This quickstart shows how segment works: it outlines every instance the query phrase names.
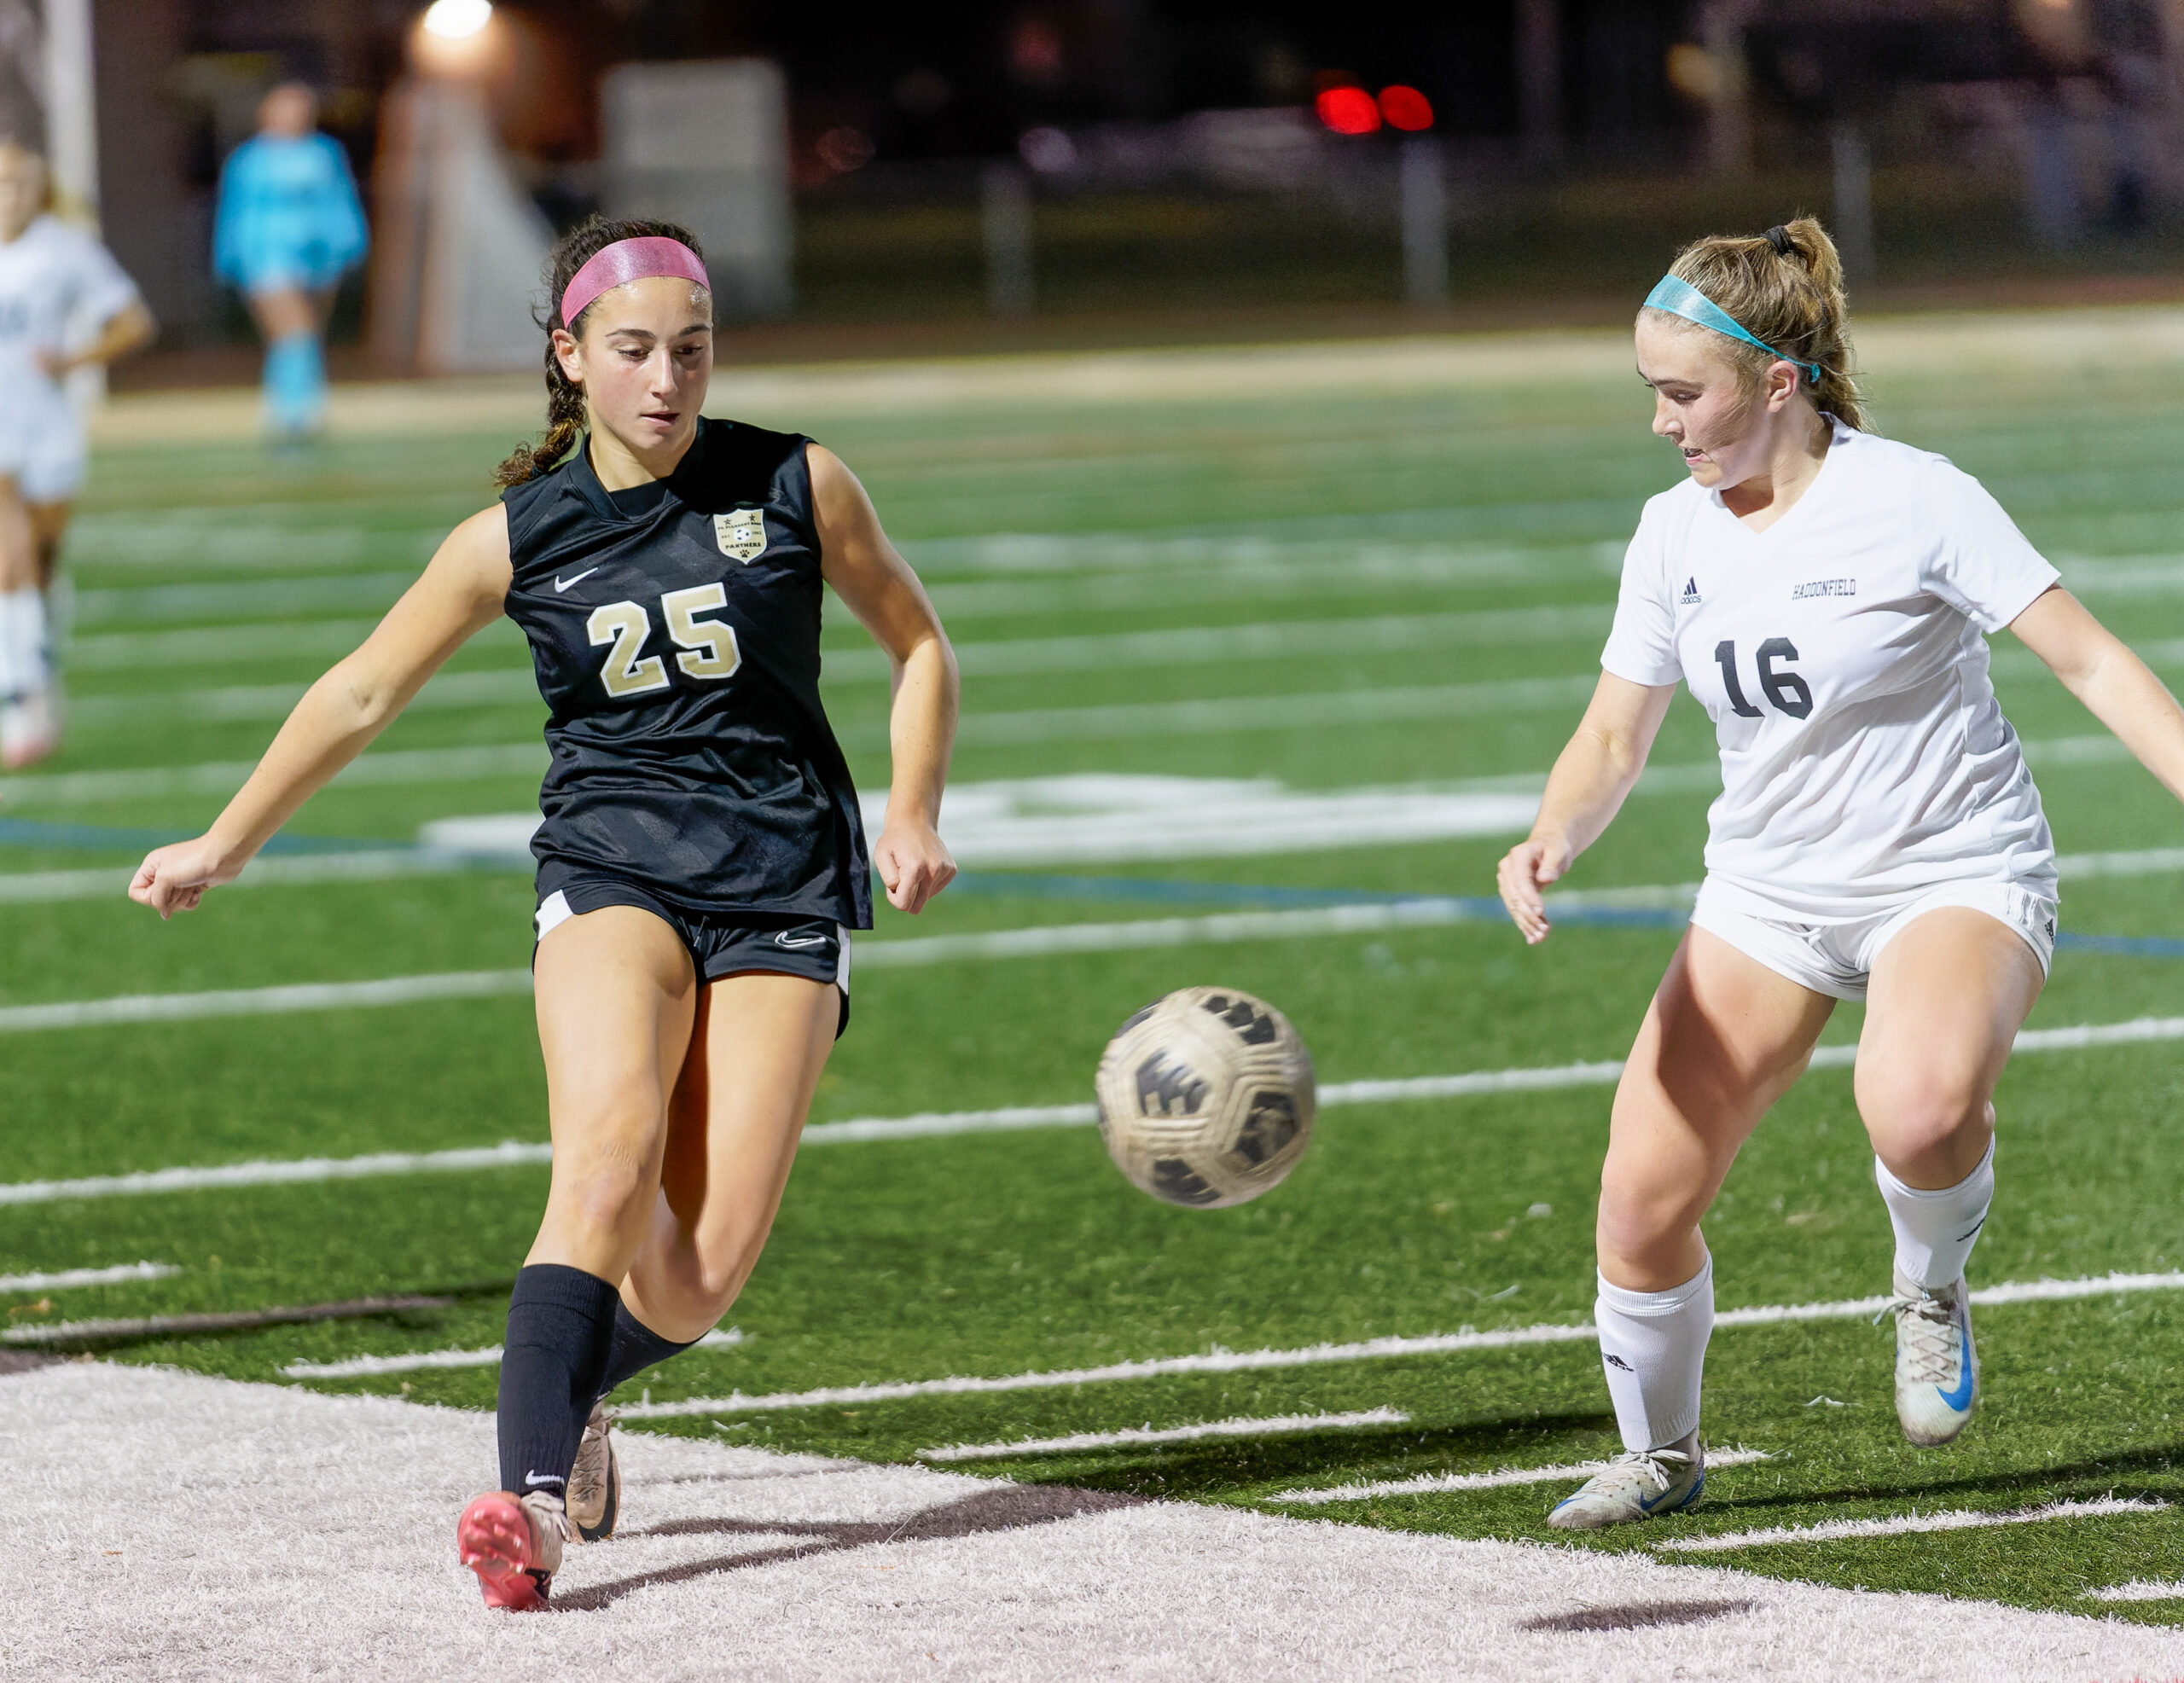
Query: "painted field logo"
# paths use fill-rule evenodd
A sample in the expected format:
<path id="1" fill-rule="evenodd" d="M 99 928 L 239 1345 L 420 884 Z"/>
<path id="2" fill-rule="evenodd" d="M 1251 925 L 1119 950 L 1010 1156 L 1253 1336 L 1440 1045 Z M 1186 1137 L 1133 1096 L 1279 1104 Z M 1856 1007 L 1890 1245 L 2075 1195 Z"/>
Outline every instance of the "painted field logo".
<path id="1" fill-rule="evenodd" d="M 746 564 L 758 558 L 765 549 L 768 543 L 762 509 L 741 508 L 713 515 L 717 545 L 723 554 Z"/>

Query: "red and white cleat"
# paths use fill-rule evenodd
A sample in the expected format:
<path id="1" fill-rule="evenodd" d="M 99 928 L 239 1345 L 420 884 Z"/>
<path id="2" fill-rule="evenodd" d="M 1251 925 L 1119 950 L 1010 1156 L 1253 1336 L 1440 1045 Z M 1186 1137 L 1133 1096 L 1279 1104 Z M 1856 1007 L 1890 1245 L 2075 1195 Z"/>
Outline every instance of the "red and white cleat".
<path id="1" fill-rule="evenodd" d="M 568 1528 L 561 1499 L 536 1492 L 520 1498 L 510 1492 L 495 1491 L 479 1496 L 466 1509 L 458 1523 L 457 1539 L 461 1561 L 478 1575 L 486 1605 L 514 1611 L 541 1610 L 547 1607 L 553 1575 L 559 1568 Z"/>

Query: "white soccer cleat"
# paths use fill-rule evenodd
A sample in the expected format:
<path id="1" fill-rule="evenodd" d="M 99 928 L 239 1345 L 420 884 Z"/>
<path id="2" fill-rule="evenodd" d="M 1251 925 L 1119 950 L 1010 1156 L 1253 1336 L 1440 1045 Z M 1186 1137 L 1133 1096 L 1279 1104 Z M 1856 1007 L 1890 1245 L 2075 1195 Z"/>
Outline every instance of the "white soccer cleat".
<path id="1" fill-rule="evenodd" d="M 50 691 L 43 689 L 21 694 L 0 705 L 0 764 L 11 770 L 22 769 L 49 756 L 59 745 L 58 714 Z"/>
<path id="2" fill-rule="evenodd" d="M 1964 1428 L 1978 1400 L 1978 1364 L 1968 1313 L 1968 1292 L 1963 1280 L 1932 1291 L 1918 1286 L 1898 1270 L 1894 1278 L 1895 1296 L 1890 1309 L 1896 1327 L 1896 1408 L 1907 1438 L 1914 1444 L 1932 1448 L 1950 1442 Z"/>
<path id="3" fill-rule="evenodd" d="M 567 1485 L 566 1515 L 581 1541 L 595 1542 L 612 1536 L 619 1513 L 619 1465 L 611 1439 L 611 1421 L 601 1403 L 595 1403 L 588 1420 Z"/>
<path id="4" fill-rule="evenodd" d="M 1551 1510 L 1547 1523 L 1554 1529 L 1587 1530 L 1654 1518 L 1668 1513 L 1687 1512 L 1699 1506 L 1705 1483 L 1704 1451 L 1694 1442 L 1690 1452 L 1664 1448 L 1645 1452 L 1626 1452 L 1613 1458 L 1604 1469 Z"/>

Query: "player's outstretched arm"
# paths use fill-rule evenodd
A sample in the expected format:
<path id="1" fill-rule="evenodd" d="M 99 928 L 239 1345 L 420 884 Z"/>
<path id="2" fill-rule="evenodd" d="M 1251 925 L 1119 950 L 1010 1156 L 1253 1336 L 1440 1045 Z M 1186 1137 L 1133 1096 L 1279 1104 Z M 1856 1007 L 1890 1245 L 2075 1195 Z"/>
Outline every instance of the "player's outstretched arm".
<path id="1" fill-rule="evenodd" d="M 425 571 L 359 648 L 326 673 L 297 705 L 246 784 L 202 837 L 153 850 L 140 866 L 129 888 L 131 897 L 157 910 L 163 918 L 195 908 L 206 889 L 229 881 L 303 803 L 355 757 L 406 705 L 429 677 L 464 641 L 502 612 L 512 576 L 504 508 L 497 505 L 464 522 L 444 541 Z"/>
<path id="2" fill-rule="evenodd" d="M 893 906 L 915 914 L 957 874 L 955 862 L 938 835 L 937 824 L 960 708 L 960 680 L 954 654 L 932 605 L 913 570 L 887 539 L 863 486 L 837 456 L 816 444 L 806 447 L 824 577 L 889 655 L 892 668 L 891 735 L 892 774 L 885 825 L 874 850 L 874 863 Z"/>
<path id="3" fill-rule="evenodd" d="M 2048 589 L 2011 623 L 2009 628 L 2179 800 L 2184 800 L 2184 709 L 2143 662 L 2068 591 L 2058 586 Z"/>
<path id="4" fill-rule="evenodd" d="M 1502 858 L 1497 870 L 1497 886 L 1502 900 L 1529 945 L 1546 939 L 1549 928 L 1542 890 L 1565 875 L 1573 862 L 1606 828 L 1637 781 L 1675 692 L 1675 686 L 1643 686 L 1604 671 L 1586 714 L 1554 767 L 1531 835 Z"/>

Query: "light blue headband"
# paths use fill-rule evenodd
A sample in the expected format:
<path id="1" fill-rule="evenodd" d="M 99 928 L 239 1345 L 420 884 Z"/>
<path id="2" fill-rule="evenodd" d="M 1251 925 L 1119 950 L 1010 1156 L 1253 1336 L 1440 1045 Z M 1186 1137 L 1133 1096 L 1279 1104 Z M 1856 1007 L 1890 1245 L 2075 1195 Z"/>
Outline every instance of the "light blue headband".
<path id="1" fill-rule="evenodd" d="M 1819 385 L 1822 374 L 1819 364 L 1800 362 L 1758 339 L 1702 293 L 1681 279 L 1670 276 L 1664 277 L 1645 300 L 1645 306 L 1667 313 L 1762 350 L 1773 357 L 1790 363 L 1803 370 L 1815 386 Z"/>

